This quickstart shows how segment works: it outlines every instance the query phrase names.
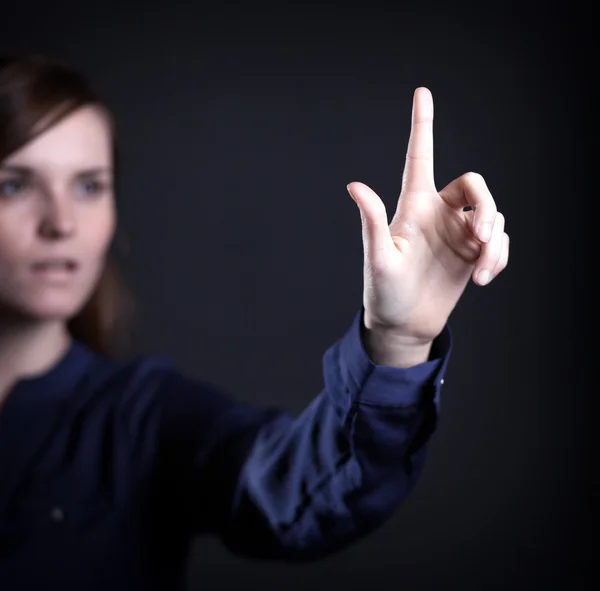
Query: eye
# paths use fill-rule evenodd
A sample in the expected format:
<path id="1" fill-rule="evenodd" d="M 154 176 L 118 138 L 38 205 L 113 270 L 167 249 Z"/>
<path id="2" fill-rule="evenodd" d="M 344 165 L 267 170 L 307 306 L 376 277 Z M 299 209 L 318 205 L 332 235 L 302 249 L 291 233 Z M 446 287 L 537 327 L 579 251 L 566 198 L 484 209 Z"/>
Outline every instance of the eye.
<path id="1" fill-rule="evenodd" d="M 24 179 L 8 179 L 0 181 L 0 198 L 11 198 L 23 193 L 29 188 L 28 182 Z"/>
<path id="2" fill-rule="evenodd" d="M 84 197 L 92 196 L 97 196 L 102 194 L 106 192 L 110 187 L 109 183 L 105 182 L 95 179 L 87 179 L 80 181 L 77 185 L 76 190 L 78 194 Z"/>

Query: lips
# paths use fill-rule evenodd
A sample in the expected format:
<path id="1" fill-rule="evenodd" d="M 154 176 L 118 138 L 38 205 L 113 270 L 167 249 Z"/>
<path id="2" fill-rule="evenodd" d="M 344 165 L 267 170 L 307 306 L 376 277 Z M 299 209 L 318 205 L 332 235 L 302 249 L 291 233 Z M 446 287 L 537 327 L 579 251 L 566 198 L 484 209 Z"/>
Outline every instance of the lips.
<path id="1" fill-rule="evenodd" d="M 31 265 L 31 270 L 35 276 L 51 279 L 65 279 L 73 275 L 77 270 L 79 265 L 74 259 L 68 258 L 60 258 L 49 258 L 36 261 Z"/>
<path id="2" fill-rule="evenodd" d="M 55 269 L 74 270 L 77 266 L 74 260 L 64 258 L 66 259 L 48 259 L 36 262 L 31 266 L 36 270 Z"/>

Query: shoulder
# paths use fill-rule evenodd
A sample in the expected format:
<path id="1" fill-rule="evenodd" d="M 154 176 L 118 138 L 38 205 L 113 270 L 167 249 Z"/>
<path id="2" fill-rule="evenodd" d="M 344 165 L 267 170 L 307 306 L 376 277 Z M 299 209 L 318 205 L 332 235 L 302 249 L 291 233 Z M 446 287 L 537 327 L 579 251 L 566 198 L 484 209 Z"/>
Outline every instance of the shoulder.
<path id="1" fill-rule="evenodd" d="M 218 423 L 231 423 L 237 427 L 246 422 L 253 424 L 264 421 L 266 417 L 272 415 L 273 410 L 259 409 L 236 399 L 234 395 L 206 379 L 191 376 L 177 368 L 173 362 L 159 355 L 139 355 L 126 360 L 114 360 L 88 353 L 89 360 L 78 390 L 92 407 L 101 406 L 110 408 L 112 413 L 128 421 L 147 421 L 154 417 L 159 420 L 162 427 L 168 430 L 200 430 L 212 428 Z"/>
<path id="2" fill-rule="evenodd" d="M 177 379 L 179 372 L 170 361 L 159 356 L 149 355 L 141 355 L 128 359 L 113 359 L 104 357 L 88 352 L 88 359 L 87 368 L 80 383 L 80 387 L 91 392 L 101 393 L 112 398 L 114 403 L 123 406 L 134 404 L 141 399 L 157 397 L 171 382 Z"/>

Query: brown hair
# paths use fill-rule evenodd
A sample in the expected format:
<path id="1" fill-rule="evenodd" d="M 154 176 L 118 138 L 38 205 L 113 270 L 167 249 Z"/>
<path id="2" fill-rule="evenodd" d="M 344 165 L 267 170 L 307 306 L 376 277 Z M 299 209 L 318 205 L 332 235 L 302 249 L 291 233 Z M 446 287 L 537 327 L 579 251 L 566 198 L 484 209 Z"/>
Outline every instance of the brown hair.
<path id="1" fill-rule="evenodd" d="M 56 60 L 35 55 L 0 56 L 0 162 L 34 138 L 80 107 L 94 104 L 104 112 L 111 127 L 113 146 L 113 163 L 116 178 L 117 156 L 114 119 L 108 107 L 82 74 Z M 131 311 L 131 297 L 121 280 L 113 258 L 109 256 L 95 290 L 81 311 L 69 323 L 69 329 L 74 339 L 80 341 L 99 354 L 113 356 L 124 343 L 122 338 L 126 336 L 124 328 L 128 326 L 128 316 Z"/>

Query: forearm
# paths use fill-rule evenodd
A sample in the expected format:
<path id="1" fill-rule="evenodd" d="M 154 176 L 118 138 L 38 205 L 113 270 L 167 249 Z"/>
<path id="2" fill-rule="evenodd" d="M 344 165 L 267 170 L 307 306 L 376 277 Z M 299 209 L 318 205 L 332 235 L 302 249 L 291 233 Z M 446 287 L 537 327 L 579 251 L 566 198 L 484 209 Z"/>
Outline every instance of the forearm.
<path id="1" fill-rule="evenodd" d="M 413 406 L 385 410 L 367 405 L 355 404 L 347 415 L 342 416 L 325 391 L 297 420 L 287 416 L 266 427 L 256 440 L 242 472 L 229 525 L 221 531 L 222 539 L 231 550 L 241 555 L 274 560 L 303 561 L 324 557 L 352 543 L 375 529 L 391 515 L 411 491 L 423 467 L 426 441 L 435 419 L 433 408 Z"/>
<path id="2" fill-rule="evenodd" d="M 223 533 L 225 542 L 231 549 L 240 553 L 271 559 L 304 560 L 323 556 L 356 540 L 382 523 L 402 502 L 412 489 L 423 467 L 426 444 L 436 425 L 440 384 L 450 350 L 449 334 L 445 332 L 428 353 L 437 357 L 406 370 L 374 364 L 367 354 L 360 337 L 360 319 L 358 315 L 348 333 L 327 351 L 323 360 L 325 389 L 298 419 L 282 417 L 262 430 L 246 460 L 239 482 L 231 519 Z"/>

